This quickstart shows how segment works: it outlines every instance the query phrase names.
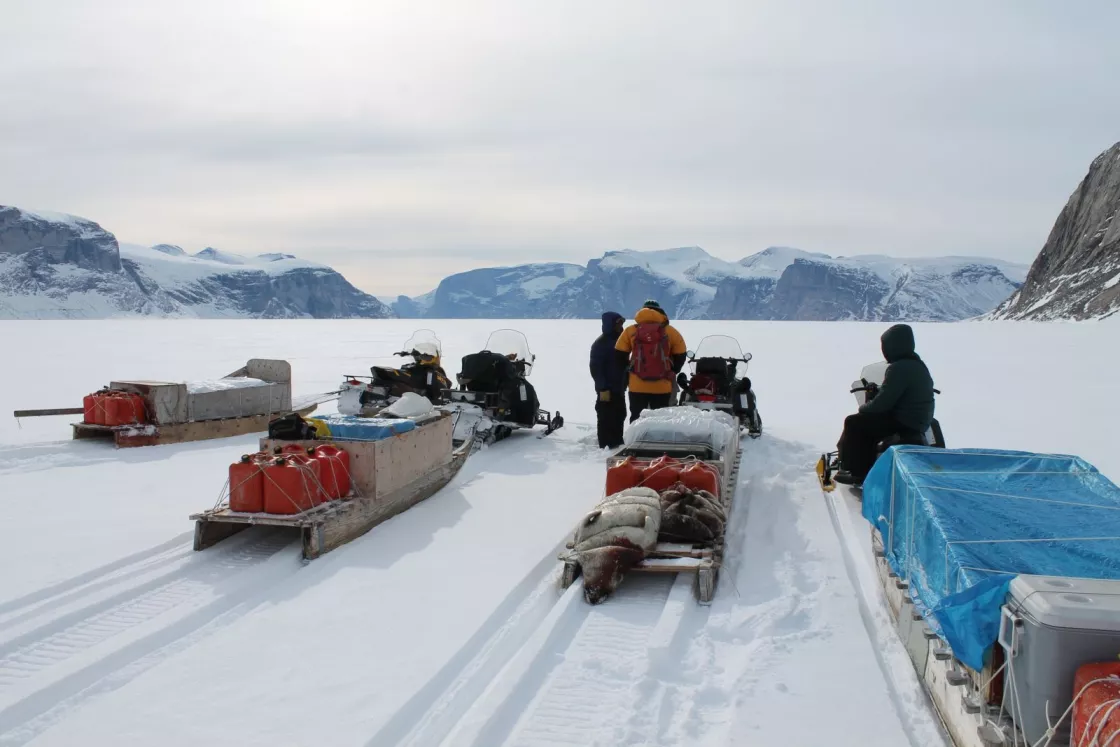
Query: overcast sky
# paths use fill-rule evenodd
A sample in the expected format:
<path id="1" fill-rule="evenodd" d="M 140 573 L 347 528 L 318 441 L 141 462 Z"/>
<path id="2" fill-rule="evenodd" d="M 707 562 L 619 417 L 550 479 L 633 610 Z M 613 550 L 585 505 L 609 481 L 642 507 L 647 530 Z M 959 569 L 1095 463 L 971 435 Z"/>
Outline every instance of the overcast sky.
<path id="1" fill-rule="evenodd" d="M 1120 139 L 1120 3 L 1035 0 L 906 3 L 895 0 L 575 1 L 174 0 L 0 0 L 0 203 L 74 213 L 97 221 L 124 241 L 255 253 L 284 250 L 333 265 L 366 290 L 384 295 L 427 291 L 448 273 L 472 267 L 546 260 L 584 262 L 608 249 L 698 245 L 733 260 L 775 244 L 834 254 L 883 253 L 901 256 L 976 254 L 1030 262 L 1094 156 Z"/>

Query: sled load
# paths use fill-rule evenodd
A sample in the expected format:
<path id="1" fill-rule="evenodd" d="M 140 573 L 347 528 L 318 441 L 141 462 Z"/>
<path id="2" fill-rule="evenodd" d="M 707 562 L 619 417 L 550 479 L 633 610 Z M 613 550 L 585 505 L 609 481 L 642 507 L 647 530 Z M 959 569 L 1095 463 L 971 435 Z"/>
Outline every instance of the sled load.
<path id="1" fill-rule="evenodd" d="M 228 479 L 214 508 L 190 516 L 195 522 L 194 550 L 202 550 L 252 525 L 284 527 L 300 531 L 304 559 L 312 559 L 362 535 L 380 523 L 435 494 L 455 476 L 471 452 L 472 443 L 452 447 L 452 415 L 430 408 L 427 414 L 413 418 L 381 418 L 333 415 L 307 420 L 304 428 L 276 429 L 261 441 L 258 453 L 247 454 L 229 466 Z"/>
<path id="2" fill-rule="evenodd" d="M 432 330 L 422 329 L 414 332 L 395 356 L 412 358 L 412 362 L 397 368 L 378 366 L 371 366 L 371 376 L 346 375 L 339 393 L 338 412 L 351 415 L 373 415 L 410 392 L 423 397 L 435 405 L 448 400 L 447 394 L 453 385 L 442 367 L 442 343 Z"/>
<path id="3" fill-rule="evenodd" d="M 734 417 L 726 412 L 681 406 L 644 411 L 624 434 L 625 445 L 607 459 L 605 498 L 580 522 L 560 559 L 564 562 L 561 586 L 567 588 L 582 574 L 585 600 L 593 605 L 602 602 L 618 587 L 627 572 L 688 573 L 696 574 L 695 595 L 705 605 L 712 600 L 723 557 L 727 525 L 738 477 L 739 427 Z"/>
<path id="4" fill-rule="evenodd" d="M 458 387 L 448 393 L 449 403 L 440 408 L 456 414 L 455 439 L 459 443 L 477 436 L 487 442 L 501 440 L 517 429 L 530 429 L 538 425 L 545 426 L 544 436 L 563 426 L 563 419 L 558 411 L 554 416 L 548 411 L 541 409 L 535 389 L 528 379 L 535 359 L 523 334 L 517 330 L 503 329 L 491 333 L 483 350 L 464 357 L 457 379 Z"/>
<path id="5" fill-rule="evenodd" d="M 882 452 L 863 483 L 862 491 L 832 482 L 829 455 L 823 455 L 816 468 L 835 527 L 855 535 L 859 515 L 870 524 L 874 571 L 867 572 L 881 587 L 897 632 L 955 747 L 989 747 L 993 745 L 1120 745 L 1120 490 L 1089 463 L 1075 456 L 989 449 L 946 449 L 938 426 L 919 436 L 905 433 L 880 443 Z M 884 364 L 866 368 L 852 388 L 858 399 L 873 395 Z M 855 549 L 865 544 L 858 536 L 842 537 L 842 546 Z"/>
<path id="6" fill-rule="evenodd" d="M 762 423 L 751 381 L 746 375 L 747 365 L 753 356 L 743 353 L 736 339 L 725 335 L 711 335 L 702 339 L 695 352 L 689 351 L 687 355 L 692 373 L 691 377 L 681 374 L 678 378 L 680 404 L 703 409 L 717 410 L 733 414 L 751 437 L 756 438 L 762 434 Z"/>
<path id="7" fill-rule="evenodd" d="M 222 378 L 181 383 L 141 380 L 120 380 L 84 397 L 82 409 L 16 411 L 16 417 L 26 416 L 82 413 L 83 421 L 72 425 L 74 439 L 110 439 L 118 448 L 178 443 L 227 437 L 266 431 L 271 420 L 293 409 L 290 364 L 284 360 L 251 359 L 241 368 Z M 313 411 L 319 402 L 297 403 L 297 410 L 305 415 Z"/>

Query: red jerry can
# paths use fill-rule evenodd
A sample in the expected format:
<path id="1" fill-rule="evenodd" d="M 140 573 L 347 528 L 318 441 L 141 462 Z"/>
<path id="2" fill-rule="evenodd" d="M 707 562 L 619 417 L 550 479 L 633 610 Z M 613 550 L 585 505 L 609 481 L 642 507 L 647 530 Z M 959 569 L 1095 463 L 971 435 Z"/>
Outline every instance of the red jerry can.
<path id="1" fill-rule="evenodd" d="M 314 448 L 315 459 L 320 462 L 320 471 L 322 478 L 322 483 L 329 499 L 337 499 L 349 494 L 351 489 L 350 454 L 345 450 L 331 444 L 324 444 Z"/>

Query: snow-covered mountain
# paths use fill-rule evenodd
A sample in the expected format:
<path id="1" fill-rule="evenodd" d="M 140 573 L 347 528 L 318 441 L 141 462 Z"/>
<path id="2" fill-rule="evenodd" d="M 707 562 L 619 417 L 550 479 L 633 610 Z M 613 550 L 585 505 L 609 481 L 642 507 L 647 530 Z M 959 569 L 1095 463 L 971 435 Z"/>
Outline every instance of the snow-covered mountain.
<path id="1" fill-rule="evenodd" d="M 33 212 L 0 205 L 0 318 L 101 318 L 140 315 L 209 318 L 386 318 L 394 313 L 375 298 L 360 291 L 332 268 L 284 254 L 265 254 L 251 258 L 207 247 L 193 256 L 177 246 L 166 244 L 148 247 L 118 243 L 114 235 L 92 221 L 67 215 Z"/>
<path id="2" fill-rule="evenodd" d="M 899 259 L 873 255 L 842 258 L 785 247 L 772 247 L 734 263 L 714 257 L 697 246 L 649 252 L 612 251 L 582 267 L 568 264 L 538 264 L 474 270 L 445 278 L 435 291 L 416 298 L 401 297 L 392 306 L 399 316 L 435 318 L 489 317 L 504 318 L 582 318 L 598 316 L 604 308 L 630 313 L 649 298 L 657 299 L 673 319 L 691 319 L 951 321 L 987 313 L 1017 289 L 1028 270 L 1024 265 L 984 258 Z"/>
<path id="3" fill-rule="evenodd" d="M 1032 265 L 1022 288 L 993 311 L 990 317 L 996 319 L 1086 319 L 1110 316 L 1120 311 L 1120 142 L 1095 158 L 1087 173 L 1060 213 L 1042 250 Z"/>

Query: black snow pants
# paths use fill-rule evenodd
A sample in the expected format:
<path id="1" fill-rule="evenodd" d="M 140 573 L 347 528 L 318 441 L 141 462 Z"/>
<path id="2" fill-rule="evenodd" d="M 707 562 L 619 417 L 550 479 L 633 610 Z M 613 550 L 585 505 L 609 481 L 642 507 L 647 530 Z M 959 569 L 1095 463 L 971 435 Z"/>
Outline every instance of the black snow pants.
<path id="1" fill-rule="evenodd" d="M 629 421 L 633 423 L 644 409 L 658 409 L 670 406 L 672 393 L 656 394 L 651 394 L 630 391 L 629 395 L 630 413 Z"/>
<path id="2" fill-rule="evenodd" d="M 597 418 L 597 431 L 599 447 L 617 448 L 623 444 L 623 432 L 627 414 L 626 402 L 624 392 L 612 392 L 610 400 L 606 402 L 596 399 L 595 409 Z"/>
<path id="3" fill-rule="evenodd" d="M 844 424 L 844 429 L 837 445 L 840 467 L 848 472 L 861 483 L 877 459 L 876 447 L 879 441 L 900 430 L 892 415 L 886 414 L 865 414 L 857 413 L 846 417 Z"/>

